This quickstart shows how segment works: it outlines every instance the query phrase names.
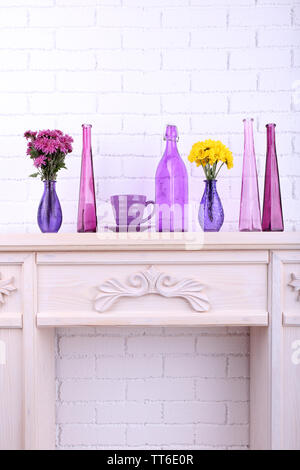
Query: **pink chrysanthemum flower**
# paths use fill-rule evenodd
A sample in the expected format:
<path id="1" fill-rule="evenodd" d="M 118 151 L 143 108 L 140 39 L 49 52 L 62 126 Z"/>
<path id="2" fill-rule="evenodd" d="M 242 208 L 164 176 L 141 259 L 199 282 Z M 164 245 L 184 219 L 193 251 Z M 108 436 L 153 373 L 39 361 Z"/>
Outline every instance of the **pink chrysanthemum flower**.
<path id="1" fill-rule="evenodd" d="M 26 151 L 27 155 L 31 155 L 32 147 L 32 142 L 29 142 L 27 146 L 27 153 Z"/>
<path id="2" fill-rule="evenodd" d="M 24 133 L 24 137 L 27 139 L 32 138 L 30 139 L 35 139 L 35 138 L 37 134 L 37 132 L 28 130 L 29 131 L 27 131 Z"/>
<path id="3" fill-rule="evenodd" d="M 66 135 L 62 137 L 60 137 L 59 142 L 59 147 L 62 153 L 70 153 L 72 150 L 72 145 L 73 140 L 70 136 Z"/>
<path id="4" fill-rule="evenodd" d="M 35 140 L 34 145 L 35 149 L 40 151 L 47 155 L 55 153 L 58 150 L 59 146 L 59 141 L 56 139 L 50 139 L 46 137 L 39 137 Z"/>
<path id="5" fill-rule="evenodd" d="M 36 168 L 40 168 L 43 164 L 44 166 L 47 160 L 47 157 L 44 155 L 42 155 L 34 159 L 34 165 Z"/>

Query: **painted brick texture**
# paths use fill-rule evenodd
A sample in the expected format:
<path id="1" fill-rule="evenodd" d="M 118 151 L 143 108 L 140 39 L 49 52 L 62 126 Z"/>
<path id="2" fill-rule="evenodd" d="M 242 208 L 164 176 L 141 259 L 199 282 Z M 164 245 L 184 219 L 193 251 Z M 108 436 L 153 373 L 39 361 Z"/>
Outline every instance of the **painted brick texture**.
<path id="1" fill-rule="evenodd" d="M 249 333 L 247 328 L 116 328 L 59 329 L 57 334 L 57 447 L 64 449 L 78 448 L 177 449 L 243 449 L 249 446 Z"/>
<path id="2" fill-rule="evenodd" d="M 64 215 L 63 232 L 75 231 L 80 168 L 81 123 L 93 123 L 93 148 L 97 198 L 101 217 L 100 202 L 107 202 L 111 193 L 141 192 L 153 199 L 155 169 L 163 150 L 162 134 L 166 123 L 176 123 L 180 133 L 179 149 L 185 160 L 193 142 L 208 137 L 221 139 L 233 150 L 236 165 L 230 172 L 224 171 L 219 182 L 225 213 L 224 231 L 237 230 L 242 165 L 243 139 L 242 119 L 247 115 L 254 116 L 260 192 L 262 200 L 265 159 L 265 122 L 277 122 L 277 142 L 286 230 L 300 230 L 300 0 L 0 0 L 0 114 L 1 134 L 0 157 L 0 228 L 2 232 L 37 232 L 36 213 L 42 190 L 40 183 L 26 177 L 32 172 L 31 163 L 25 156 L 25 142 L 22 135 L 26 129 L 60 128 L 74 136 L 74 152 L 67 159 L 68 171 L 60 173 L 57 187 Z M 201 448 L 206 449 L 247 448 L 249 428 L 249 352 L 247 329 L 217 328 L 187 329 L 89 328 L 57 331 L 57 448 Z M 203 191 L 201 170 L 188 167 L 190 178 L 190 198 L 197 206 Z"/>

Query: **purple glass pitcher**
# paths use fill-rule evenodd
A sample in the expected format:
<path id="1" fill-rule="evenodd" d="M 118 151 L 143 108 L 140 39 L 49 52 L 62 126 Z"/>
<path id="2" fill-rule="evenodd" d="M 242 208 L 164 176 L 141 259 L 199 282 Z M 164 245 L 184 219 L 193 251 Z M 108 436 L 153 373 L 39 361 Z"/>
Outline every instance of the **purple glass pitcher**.
<path id="1" fill-rule="evenodd" d="M 153 217 L 155 210 L 155 205 L 154 201 L 148 200 L 145 195 L 139 195 L 130 194 L 126 195 L 115 195 L 111 196 L 111 202 L 116 222 L 116 231 L 134 231 L 139 232 L 141 229 L 141 225 L 149 220 Z M 152 203 L 154 207 L 152 212 L 147 217 L 143 218 L 145 208 Z"/>

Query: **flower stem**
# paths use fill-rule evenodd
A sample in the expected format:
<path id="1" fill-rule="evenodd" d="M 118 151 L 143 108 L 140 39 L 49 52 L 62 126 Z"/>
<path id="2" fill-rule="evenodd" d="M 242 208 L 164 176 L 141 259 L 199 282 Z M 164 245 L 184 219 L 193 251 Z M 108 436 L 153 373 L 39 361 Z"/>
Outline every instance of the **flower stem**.
<path id="1" fill-rule="evenodd" d="M 215 180 L 216 179 L 221 169 L 224 164 L 224 161 L 220 166 L 215 176 Z"/>

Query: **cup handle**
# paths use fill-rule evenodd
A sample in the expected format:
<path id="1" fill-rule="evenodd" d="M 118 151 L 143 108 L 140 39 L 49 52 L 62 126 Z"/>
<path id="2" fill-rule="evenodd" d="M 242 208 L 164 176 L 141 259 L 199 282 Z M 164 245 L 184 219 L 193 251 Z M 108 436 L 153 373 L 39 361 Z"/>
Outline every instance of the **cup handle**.
<path id="1" fill-rule="evenodd" d="M 151 204 L 153 204 L 153 209 L 151 213 L 152 214 L 150 214 L 145 218 L 140 221 L 140 224 L 144 223 L 152 218 L 155 212 L 155 202 L 150 200 L 148 201 L 146 201 L 145 206 L 146 207 Z"/>

